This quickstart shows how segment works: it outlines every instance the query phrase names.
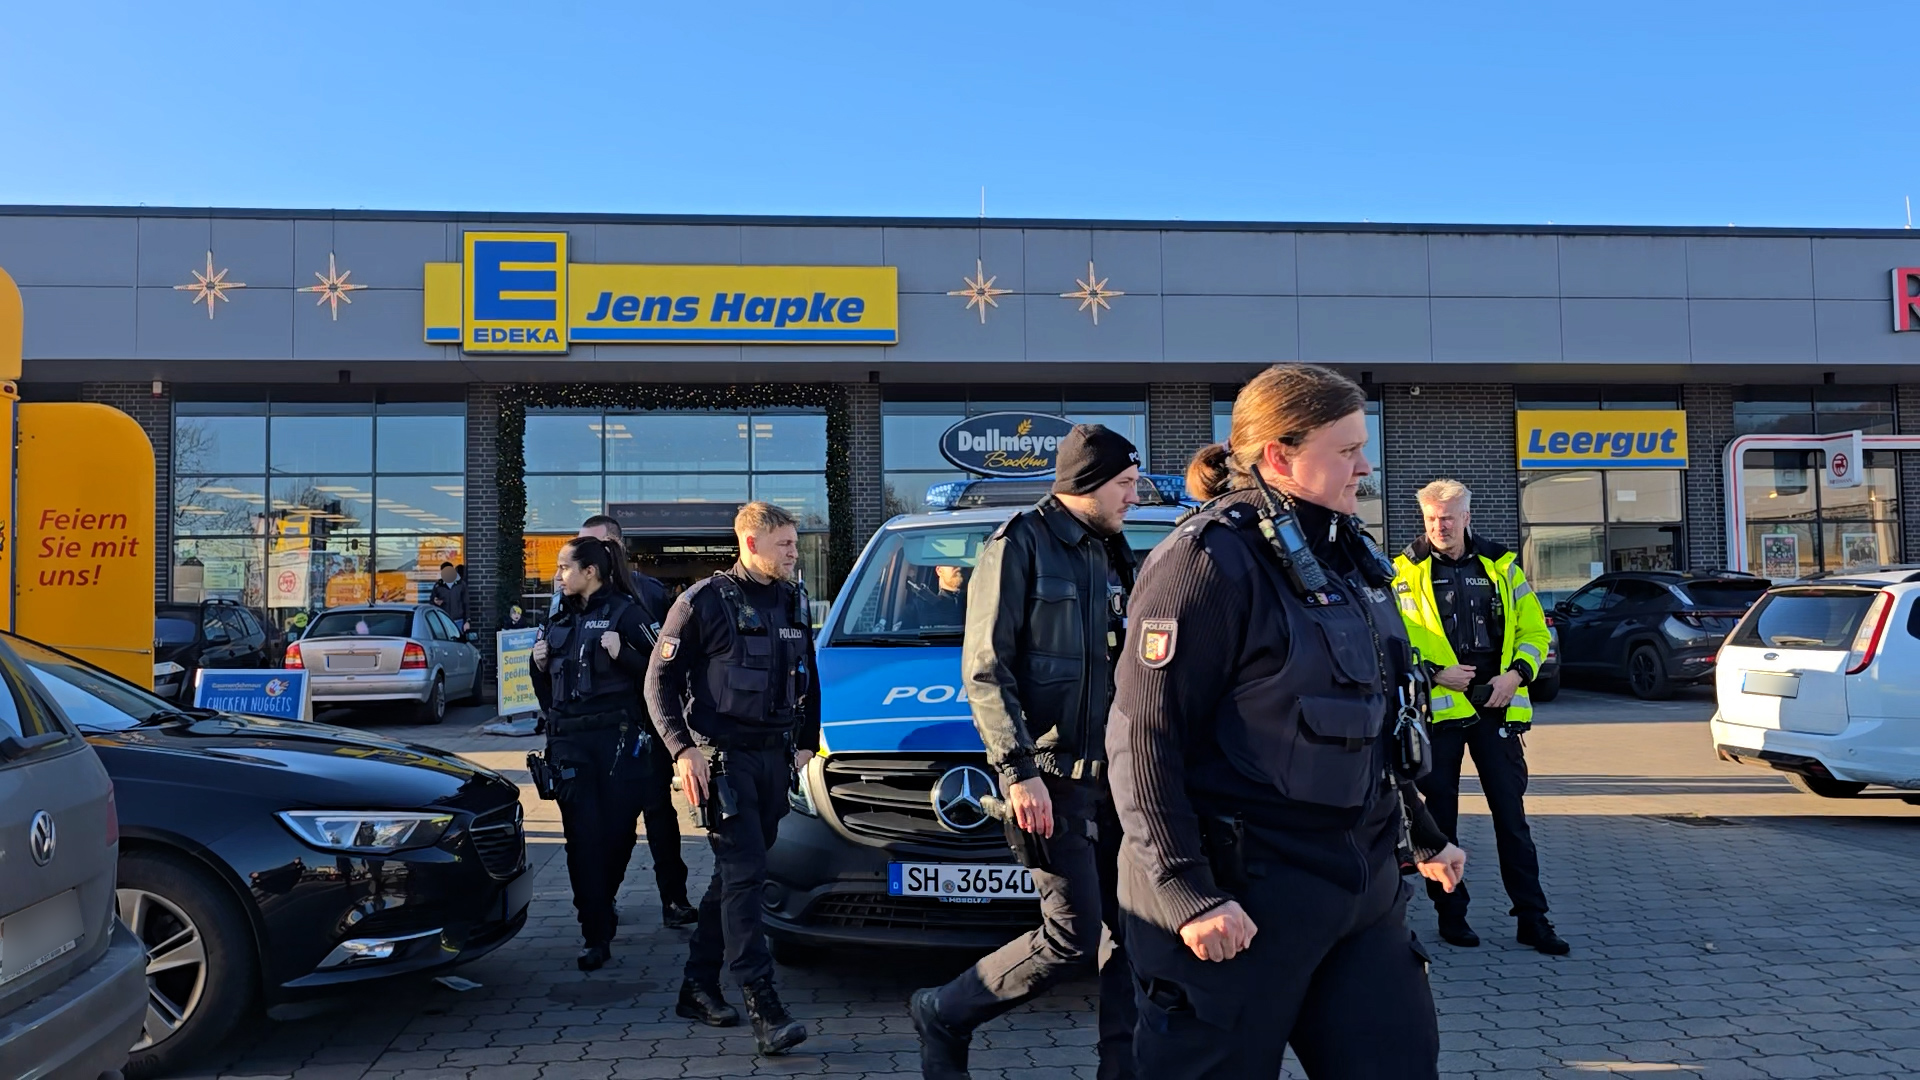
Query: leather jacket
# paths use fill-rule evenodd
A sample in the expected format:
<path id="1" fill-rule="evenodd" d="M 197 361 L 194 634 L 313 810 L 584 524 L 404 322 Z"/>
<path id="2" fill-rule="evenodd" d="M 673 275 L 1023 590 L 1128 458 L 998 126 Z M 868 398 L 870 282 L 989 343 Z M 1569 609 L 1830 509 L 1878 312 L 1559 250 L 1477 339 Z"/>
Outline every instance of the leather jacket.
<path id="1" fill-rule="evenodd" d="M 1132 584 L 1133 559 L 1124 535 L 1104 539 L 1093 534 L 1051 494 L 1033 508 L 1016 514 L 984 543 L 970 585 L 962 660 L 963 678 L 974 721 L 991 763 L 1007 783 L 1047 774 L 1078 779 L 1099 776 L 1105 768 L 1105 725 L 1113 688 L 1113 658 L 1123 634 L 1124 593 Z M 1119 577 L 1119 592 L 1110 589 L 1110 575 Z"/>

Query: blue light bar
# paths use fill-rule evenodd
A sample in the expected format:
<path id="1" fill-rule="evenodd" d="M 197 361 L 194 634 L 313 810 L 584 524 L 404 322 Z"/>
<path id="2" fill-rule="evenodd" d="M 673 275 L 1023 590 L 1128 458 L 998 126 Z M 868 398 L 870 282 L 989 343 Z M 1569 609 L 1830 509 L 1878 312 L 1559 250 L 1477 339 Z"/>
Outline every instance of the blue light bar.
<path id="1" fill-rule="evenodd" d="M 1015 497 L 1008 490 L 995 497 L 991 492 L 997 487 L 1030 489 L 1032 485 L 1049 483 L 1052 476 L 1048 474 L 1030 477 L 1010 478 L 986 478 L 941 482 L 929 486 L 924 500 L 929 510 L 942 511 L 968 506 L 1012 505 L 1016 502 L 1022 505 L 1039 497 L 1028 490 Z M 1142 473 L 1141 502 L 1146 505 L 1194 505 L 1195 501 L 1188 496 L 1183 476 Z"/>

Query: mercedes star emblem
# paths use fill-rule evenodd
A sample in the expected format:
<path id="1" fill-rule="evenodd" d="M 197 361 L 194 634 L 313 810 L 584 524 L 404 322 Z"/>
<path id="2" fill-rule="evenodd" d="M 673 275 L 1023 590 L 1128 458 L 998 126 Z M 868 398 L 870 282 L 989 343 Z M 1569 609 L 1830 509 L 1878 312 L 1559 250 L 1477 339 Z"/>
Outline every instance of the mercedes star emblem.
<path id="1" fill-rule="evenodd" d="M 985 770 L 971 765 L 963 765 L 948 770 L 935 786 L 931 794 L 932 805 L 938 819 L 946 828 L 958 832 L 966 832 L 979 828 L 990 820 L 981 802 L 982 798 L 996 793 L 993 779 Z"/>
<path id="2" fill-rule="evenodd" d="M 48 812 L 43 810 L 36 813 L 30 824 L 28 837 L 30 853 L 36 865 L 47 866 L 55 854 L 57 840 L 54 820 Z"/>

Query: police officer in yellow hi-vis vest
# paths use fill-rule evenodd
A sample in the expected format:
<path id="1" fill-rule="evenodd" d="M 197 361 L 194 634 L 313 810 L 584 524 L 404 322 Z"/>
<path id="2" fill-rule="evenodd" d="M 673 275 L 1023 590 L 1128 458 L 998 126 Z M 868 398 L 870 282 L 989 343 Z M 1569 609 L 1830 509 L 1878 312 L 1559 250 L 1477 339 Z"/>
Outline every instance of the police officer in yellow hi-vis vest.
<path id="1" fill-rule="evenodd" d="M 1517 941 L 1553 956 L 1571 951 L 1547 919 L 1548 905 L 1540 884 L 1538 857 L 1523 806 L 1528 777 L 1523 741 L 1533 716 L 1527 689 L 1549 649 L 1549 632 L 1542 607 L 1511 551 L 1469 530 L 1471 492 L 1457 480 L 1435 480 L 1418 493 L 1426 533 L 1396 558 L 1394 590 L 1412 644 L 1432 676 L 1433 770 L 1417 783 L 1438 826 L 1457 844 L 1459 784 L 1463 756 L 1470 750 L 1492 815 L 1502 877 L 1517 918 Z M 1476 947 L 1480 940 L 1465 919 L 1470 897 L 1464 883 L 1449 893 L 1430 885 L 1442 939 L 1459 947 Z"/>

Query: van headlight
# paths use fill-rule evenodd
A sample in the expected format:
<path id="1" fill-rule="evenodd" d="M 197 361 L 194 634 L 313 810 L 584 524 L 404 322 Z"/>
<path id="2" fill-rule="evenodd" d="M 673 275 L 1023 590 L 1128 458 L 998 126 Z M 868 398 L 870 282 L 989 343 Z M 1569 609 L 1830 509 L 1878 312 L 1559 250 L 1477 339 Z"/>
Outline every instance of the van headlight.
<path id="1" fill-rule="evenodd" d="M 452 821 L 452 815 L 418 812 L 376 811 L 281 811 L 275 816 L 303 842 L 323 850 L 360 854 L 388 854 L 402 850 L 431 846 L 443 836 Z"/>
<path id="2" fill-rule="evenodd" d="M 791 810 L 816 819 L 820 816 L 812 795 L 810 776 L 815 762 L 821 759 L 816 755 L 809 759 L 807 767 L 796 772 L 793 786 L 788 789 L 788 799 Z"/>

